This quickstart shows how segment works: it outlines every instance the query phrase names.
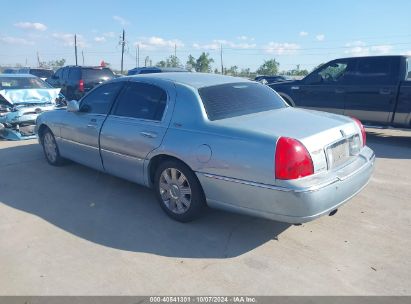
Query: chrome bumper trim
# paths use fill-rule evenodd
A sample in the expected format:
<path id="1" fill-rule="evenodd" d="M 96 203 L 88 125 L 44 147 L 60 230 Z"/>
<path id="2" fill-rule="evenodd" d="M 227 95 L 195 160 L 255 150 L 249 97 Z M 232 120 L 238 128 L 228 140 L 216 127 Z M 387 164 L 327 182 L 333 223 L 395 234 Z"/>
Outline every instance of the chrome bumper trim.
<path id="1" fill-rule="evenodd" d="M 226 181 L 256 187 L 272 190 L 278 191 L 298 193 L 314 192 L 337 182 L 345 180 L 355 175 L 366 167 L 374 164 L 375 156 L 373 152 L 372 154 L 365 164 L 356 170 L 352 172 L 346 176 L 342 177 L 336 177 L 325 182 L 313 186 L 302 188 L 293 188 L 277 186 L 260 183 L 257 183 L 249 181 L 233 178 L 217 175 L 207 173 L 197 172 L 208 178 Z"/>

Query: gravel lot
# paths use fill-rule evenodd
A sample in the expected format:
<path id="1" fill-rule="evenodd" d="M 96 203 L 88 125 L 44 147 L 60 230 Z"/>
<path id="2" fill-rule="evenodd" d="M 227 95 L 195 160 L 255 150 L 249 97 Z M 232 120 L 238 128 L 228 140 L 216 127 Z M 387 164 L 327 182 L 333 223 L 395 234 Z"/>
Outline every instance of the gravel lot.
<path id="1" fill-rule="evenodd" d="M 151 190 L 73 163 L 59 168 L 48 165 L 44 159 L 41 148 L 35 140 L 16 142 L 0 141 L 0 295 L 149 295 L 153 294 L 232 295 L 411 295 L 411 131 L 368 129 L 368 145 L 377 153 L 376 169 L 369 186 L 331 217 L 325 217 L 301 226 L 296 226 L 212 210 L 203 218 L 195 222 L 183 224 L 172 221 L 160 209 Z"/>

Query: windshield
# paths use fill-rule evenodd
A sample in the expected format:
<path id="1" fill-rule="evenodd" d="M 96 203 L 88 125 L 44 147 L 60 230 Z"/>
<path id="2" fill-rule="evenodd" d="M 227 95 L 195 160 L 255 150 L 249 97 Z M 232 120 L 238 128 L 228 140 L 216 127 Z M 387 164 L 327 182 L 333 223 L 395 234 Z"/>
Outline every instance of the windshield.
<path id="1" fill-rule="evenodd" d="M 14 89 L 47 89 L 52 87 L 39 78 L 35 77 L 0 77 L 0 90 L 9 89 L 7 90 Z"/>
<path id="2" fill-rule="evenodd" d="M 287 107 L 284 102 L 275 91 L 267 86 L 257 83 L 251 83 L 245 82 L 243 83 L 233 83 L 200 88 L 199 93 L 201 97 L 209 119 L 212 120 L 217 120 L 266 111 Z"/>

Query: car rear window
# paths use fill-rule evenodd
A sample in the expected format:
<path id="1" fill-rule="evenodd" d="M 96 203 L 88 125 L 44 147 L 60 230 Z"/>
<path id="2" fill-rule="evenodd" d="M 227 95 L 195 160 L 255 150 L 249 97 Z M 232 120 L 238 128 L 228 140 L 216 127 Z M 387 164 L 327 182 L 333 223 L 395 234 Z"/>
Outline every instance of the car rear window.
<path id="1" fill-rule="evenodd" d="M 233 83 L 201 88 L 200 87 L 199 92 L 209 120 L 217 120 L 255 113 L 287 107 L 284 102 L 270 87 L 257 83 Z"/>
<path id="2" fill-rule="evenodd" d="M 109 79 L 114 78 L 114 74 L 113 73 L 110 69 L 106 68 L 83 68 L 82 71 L 82 78 L 85 80 L 94 80 L 104 78 Z"/>

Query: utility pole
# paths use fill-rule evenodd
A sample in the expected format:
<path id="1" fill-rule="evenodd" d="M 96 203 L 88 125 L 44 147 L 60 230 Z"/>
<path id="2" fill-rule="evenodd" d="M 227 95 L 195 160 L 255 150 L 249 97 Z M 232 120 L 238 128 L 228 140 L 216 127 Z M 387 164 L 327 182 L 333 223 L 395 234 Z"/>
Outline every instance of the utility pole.
<path id="1" fill-rule="evenodd" d="M 84 64 L 84 50 L 82 50 L 82 64 L 84 67 L 85 62 Z"/>
<path id="2" fill-rule="evenodd" d="M 223 61 L 223 51 L 222 44 L 220 44 L 220 52 L 221 68 L 221 74 L 224 74 Z"/>
<path id="3" fill-rule="evenodd" d="M 175 59 L 177 56 L 176 55 L 176 51 L 177 47 L 175 43 L 174 54 Z"/>
<path id="4" fill-rule="evenodd" d="M 76 67 L 78 65 L 77 50 L 77 42 L 76 35 L 75 33 L 74 38 L 75 54 L 75 63 Z"/>
<path id="5" fill-rule="evenodd" d="M 140 60 L 139 62 L 140 54 L 140 48 L 138 44 L 138 66 L 139 68 L 139 64 Z"/>
<path id="6" fill-rule="evenodd" d="M 139 66 L 140 50 L 139 45 L 138 43 L 136 50 L 136 67 L 140 67 Z"/>
<path id="7" fill-rule="evenodd" d="M 123 63 L 124 55 L 125 39 L 125 30 L 123 29 L 121 41 L 120 43 L 122 47 L 121 62 L 121 74 L 123 74 Z"/>
<path id="8" fill-rule="evenodd" d="M 40 67 L 40 59 L 38 51 L 37 52 L 37 59 L 38 67 Z"/>

